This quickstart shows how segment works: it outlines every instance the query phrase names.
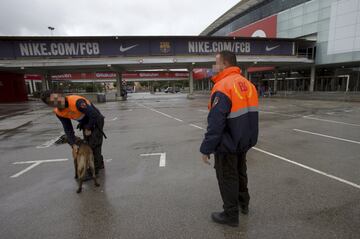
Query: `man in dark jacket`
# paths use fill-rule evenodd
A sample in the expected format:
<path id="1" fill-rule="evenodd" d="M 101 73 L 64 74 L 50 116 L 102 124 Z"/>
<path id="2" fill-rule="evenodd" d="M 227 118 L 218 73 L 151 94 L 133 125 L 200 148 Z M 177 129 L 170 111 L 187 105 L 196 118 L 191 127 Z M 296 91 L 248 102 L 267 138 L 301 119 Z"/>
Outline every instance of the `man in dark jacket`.
<path id="1" fill-rule="evenodd" d="M 83 131 L 84 138 L 88 143 L 92 149 L 94 155 L 95 173 L 98 174 L 99 170 L 104 168 L 104 165 L 102 153 L 103 132 L 104 122 L 104 117 L 96 107 L 88 100 L 82 96 L 74 95 L 63 96 L 62 94 L 53 93 L 48 91 L 42 93 L 41 98 L 43 102 L 50 106 L 55 107 L 54 112 L 62 124 L 67 137 L 67 141 L 75 152 L 79 147 L 75 143 L 75 135 L 71 120 L 79 121 L 78 128 Z"/>
<path id="2" fill-rule="evenodd" d="M 202 159 L 205 163 L 209 163 L 210 154 L 215 154 L 215 169 L 222 199 L 224 211 L 212 213 L 212 218 L 215 222 L 232 226 L 238 226 L 239 220 L 239 205 L 243 214 L 247 214 L 250 197 L 248 192 L 247 183 L 247 178 L 246 155 L 247 151 L 257 143 L 258 131 L 258 98 L 255 86 L 249 81 L 241 75 L 241 70 L 236 65 L 236 57 L 232 52 L 224 51 L 217 54 L 214 70 L 219 73 L 212 78 L 215 84 L 212 90 L 209 105 L 208 125 L 206 134 L 199 151 L 203 154 Z"/>

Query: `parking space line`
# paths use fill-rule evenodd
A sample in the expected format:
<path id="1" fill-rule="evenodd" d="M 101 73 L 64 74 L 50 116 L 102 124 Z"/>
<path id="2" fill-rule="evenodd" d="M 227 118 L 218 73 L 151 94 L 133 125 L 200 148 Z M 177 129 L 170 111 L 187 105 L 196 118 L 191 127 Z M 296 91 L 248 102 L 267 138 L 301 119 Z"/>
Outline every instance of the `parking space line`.
<path id="1" fill-rule="evenodd" d="M 199 126 L 193 124 L 189 124 L 190 126 L 200 129 L 205 130 L 205 129 Z"/>
<path id="2" fill-rule="evenodd" d="M 200 112 L 207 113 L 210 111 L 206 110 L 199 109 L 198 111 Z"/>
<path id="3" fill-rule="evenodd" d="M 283 116 L 295 118 L 297 117 L 301 117 L 301 115 L 295 115 L 282 113 L 270 111 L 259 110 L 260 113 L 271 114 L 281 115 Z"/>
<path id="4" fill-rule="evenodd" d="M 38 149 L 47 148 L 53 145 L 62 135 L 62 134 L 53 139 L 47 141 L 41 145 L 35 147 Z"/>
<path id="5" fill-rule="evenodd" d="M 165 167 L 166 165 L 166 153 L 151 153 L 149 154 L 141 154 L 140 156 L 144 157 L 151 156 L 160 156 L 159 165 L 159 167 Z"/>
<path id="6" fill-rule="evenodd" d="M 316 169 L 310 167 L 300 163 L 287 159 L 283 157 L 266 151 L 256 147 L 251 148 L 257 151 L 268 155 L 284 161 L 303 168 L 316 173 L 327 177 L 343 183 L 358 189 L 360 189 L 360 185 L 354 183 L 341 178 L 335 176 Z M 197 125 L 193 124 L 189 124 L 189 126 L 206 131 L 206 129 Z M 164 113 L 158 111 L 157 113 L 162 114 L 162 115 L 166 113 Z M 351 141 L 354 142 L 359 143 L 360 145 L 360 142 L 355 141 Z M 331 137 L 333 136 L 328 136 Z M 341 138 L 336 138 L 339 139 Z M 341 139 L 344 140 L 346 139 Z"/>
<path id="7" fill-rule="evenodd" d="M 293 129 L 294 131 L 308 134 L 324 137 L 333 139 L 346 142 L 357 144 L 360 144 L 360 142 L 358 141 L 346 139 L 332 136 L 322 134 L 309 131 L 302 130 L 298 129 Z"/>
<path id="8" fill-rule="evenodd" d="M 15 162 L 12 164 L 31 164 L 31 165 L 18 173 L 9 177 L 13 178 L 16 178 L 29 171 L 30 170 L 43 163 L 54 162 L 59 162 L 66 161 L 69 159 L 65 158 L 67 159 L 57 159 L 43 160 L 27 161 Z"/>
<path id="9" fill-rule="evenodd" d="M 168 118 L 173 119 L 179 122 L 183 122 L 183 120 L 177 118 L 167 114 L 159 111 L 153 108 L 148 107 L 142 104 L 138 104 L 141 106 L 152 111 L 160 114 Z"/>
<path id="10" fill-rule="evenodd" d="M 118 117 L 115 117 L 113 118 L 105 121 L 111 122 L 109 121 L 115 121 L 119 118 Z"/>
<path id="11" fill-rule="evenodd" d="M 266 151 L 258 148 L 257 147 L 253 147 L 254 150 L 261 152 L 268 155 L 279 159 L 295 165 L 311 171 L 316 173 L 327 177 L 338 181 L 356 188 L 359 189 L 360 189 L 360 185 L 354 183 L 343 179 L 330 174 L 324 172 L 310 167 L 303 164 L 298 163 L 283 157 Z"/>
<path id="12" fill-rule="evenodd" d="M 355 124 L 343 122 L 339 121 L 329 120 L 313 117 L 313 115 L 309 116 L 303 116 L 303 118 L 307 119 L 320 121 L 332 123 L 341 124 L 351 126 L 360 127 L 360 125 L 359 124 Z"/>

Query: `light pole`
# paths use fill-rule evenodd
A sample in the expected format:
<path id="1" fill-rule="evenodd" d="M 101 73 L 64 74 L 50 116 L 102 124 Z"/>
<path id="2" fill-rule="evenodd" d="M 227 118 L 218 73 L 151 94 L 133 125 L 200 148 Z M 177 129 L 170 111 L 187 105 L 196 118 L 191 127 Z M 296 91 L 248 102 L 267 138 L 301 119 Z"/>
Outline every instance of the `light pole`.
<path id="1" fill-rule="evenodd" d="M 53 32 L 55 29 L 55 27 L 48 26 L 49 31 L 50 29 L 51 35 L 52 36 L 53 36 Z"/>

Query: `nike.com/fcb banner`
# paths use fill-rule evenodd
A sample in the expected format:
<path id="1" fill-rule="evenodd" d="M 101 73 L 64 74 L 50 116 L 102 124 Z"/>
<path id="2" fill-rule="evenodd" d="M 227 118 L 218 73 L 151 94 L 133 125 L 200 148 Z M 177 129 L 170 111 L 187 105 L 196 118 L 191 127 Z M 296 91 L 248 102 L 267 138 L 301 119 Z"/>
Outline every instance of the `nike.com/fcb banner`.
<path id="1" fill-rule="evenodd" d="M 113 38 L 95 38 L 70 39 L 72 38 L 48 40 L 48 38 L 43 40 L 39 38 L 28 40 L 0 40 L 0 58 L 4 59 L 23 58 L 52 58 L 75 57 L 91 57 L 114 56 L 153 56 L 200 55 L 205 55 L 214 54 L 217 52 L 225 50 L 231 51 L 239 55 L 274 55 L 291 56 L 295 55 L 296 43 L 290 40 L 280 40 L 258 39 L 241 38 L 237 39 L 229 38 L 206 38 L 208 39 L 194 37 L 180 38 L 162 38 L 148 37 L 120 38 L 117 39 Z"/>

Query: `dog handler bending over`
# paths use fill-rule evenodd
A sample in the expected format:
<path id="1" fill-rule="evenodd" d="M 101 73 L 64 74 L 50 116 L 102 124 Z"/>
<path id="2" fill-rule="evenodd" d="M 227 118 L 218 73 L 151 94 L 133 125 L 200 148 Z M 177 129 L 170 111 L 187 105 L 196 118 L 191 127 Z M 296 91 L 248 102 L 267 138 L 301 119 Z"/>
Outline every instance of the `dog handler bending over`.
<path id="1" fill-rule="evenodd" d="M 104 121 L 104 117 L 96 107 L 88 100 L 82 96 L 74 95 L 63 96 L 62 94 L 52 93 L 50 91 L 46 91 L 41 94 L 41 100 L 49 106 L 54 107 L 54 112 L 62 124 L 69 143 L 71 146 L 73 151 L 76 153 L 79 147 L 75 143 L 75 135 L 71 120 L 75 120 L 79 122 L 78 129 L 83 130 L 84 138 L 93 150 L 95 167 L 95 173 L 98 174 L 99 170 L 104 168 L 103 157 L 101 151 L 104 133 L 103 134 Z"/>

